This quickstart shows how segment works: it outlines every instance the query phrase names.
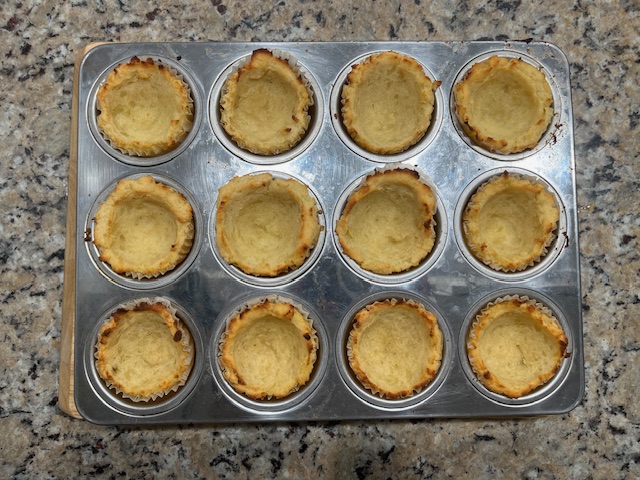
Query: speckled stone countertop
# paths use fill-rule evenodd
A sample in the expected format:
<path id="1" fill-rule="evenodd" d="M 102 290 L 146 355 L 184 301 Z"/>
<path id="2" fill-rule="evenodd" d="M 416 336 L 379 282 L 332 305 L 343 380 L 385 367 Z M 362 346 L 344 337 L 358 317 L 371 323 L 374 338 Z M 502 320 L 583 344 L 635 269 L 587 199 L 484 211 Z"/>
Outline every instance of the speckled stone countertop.
<path id="1" fill-rule="evenodd" d="M 425 0 L 379 2 L 282 0 L 273 2 L 208 0 L 154 3 L 32 0 L 24 2 L 3 2 L 0 11 L 1 52 L 0 129 L 4 153 L 0 166 L 0 340 L 0 427 L 0 478 L 71 478 L 87 475 L 108 478 L 316 478 L 601 478 L 640 478 L 640 403 L 637 398 L 640 364 L 640 125 L 640 21 L 637 0 L 519 2 L 429 2 Z M 58 377 L 73 70 L 76 53 L 92 41 L 312 41 L 529 39 L 555 42 L 569 57 L 573 90 L 582 279 L 586 390 L 582 404 L 566 415 L 512 420 L 436 420 L 143 428 L 102 427 L 68 417 L 58 409 Z"/>

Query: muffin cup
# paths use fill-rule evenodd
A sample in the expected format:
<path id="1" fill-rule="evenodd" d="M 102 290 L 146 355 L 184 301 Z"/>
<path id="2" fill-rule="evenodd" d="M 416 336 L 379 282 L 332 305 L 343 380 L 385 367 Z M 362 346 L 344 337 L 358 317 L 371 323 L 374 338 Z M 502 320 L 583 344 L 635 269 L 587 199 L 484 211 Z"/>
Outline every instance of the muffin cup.
<path id="1" fill-rule="evenodd" d="M 355 273 L 369 282 L 386 285 L 406 283 L 422 275 L 435 264 L 445 247 L 447 235 L 447 226 L 446 211 L 435 186 L 418 168 L 403 164 L 388 164 L 376 168 L 371 172 L 364 175 L 353 182 L 340 195 L 333 213 L 332 226 L 332 234 L 336 250 L 346 265 Z M 421 260 L 417 266 L 411 267 L 404 271 L 390 274 L 378 274 L 361 267 L 357 262 L 344 252 L 339 238 L 336 232 L 337 223 L 341 217 L 345 207 L 351 196 L 366 184 L 367 178 L 373 174 L 400 169 L 398 170 L 409 170 L 417 174 L 420 181 L 429 187 L 435 196 L 436 204 L 432 219 L 432 223 L 435 235 L 434 244 L 430 252 Z"/>
<path id="2" fill-rule="evenodd" d="M 320 130 L 323 114 L 323 104 L 322 99 L 318 97 L 321 89 L 309 71 L 301 65 L 293 55 L 287 52 L 276 49 L 267 49 L 274 57 L 286 61 L 293 71 L 301 81 L 306 90 L 309 97 L 309 103 L 306 116 L 308 124 L 306 129 L 302 131 L 298 139 L 293 141 L 290 147 L 271 154 L 266 154 L 254 152 L 246 146 L 239 143 L 226 131 L 221 122 L 221 111 L 224 107 L 222 100 L 228 92 L 227 83 L 230 77 L 251 62 L 252 54 L 246 55 L 227 68 L 216 81 L 209 103 L 211 125 L 214 132 L 223 145 L 233 153 L 246 161 L 257 164 L 275 164 L 290 160 L 299 154 L 309 146 Z"/>
<path id="3" fill-rule="evenodd" d="M 549 246 L 552 244 L 557 237 L 558 224 L 557 221 L 555 227 L 548 236 L 542 247 L 541 253 L 526 264 L 512 268 L 506 268 L 494 262 L 489 262 L 488 265 L 495 270 L 507 272 L 514 272 L 523 270 L 536 264 L 547 254 Z M 497 177 L 493 177 L 482 184 L 471 197 L 468 203 L 472 201 L 476 196 L 484 191 Z M 511 173 L 510 176 L 517 180 L 522 180 L 526 181 L 531 185 L 536 185 L 541 184 L 535 180 L 535 179 L 518 174 Z M 467 233 L 467 223 L 463 222 L 463 231 Z M 560 208 L 556 199 L 556 208 Z M 469 244 L 470 248 L 474 248 L 473 244 Z M 553 195 L 555 201 L 555 195 Z"/>
<path id="4" fill-rule="evenodd" d="M 426 388 L 433 380 L 436 376 L 441 366 L 442 358 L 441 354 L 437 365 L 436 374 L 423 385 L 417 386 L 413 388 L 411 393 L 400 394 L 395 397 L 382 391 L 370 382 L 362 379 L 356 373 L 356 376 L 364 388 L 383 398 L 394 399 L 399 399 L 409 397 L 418 394 Z M 355 358 L 355 354 L 352 349 L 352 341 L 355 337 L 355 331 L 353 325 L 348 336 L 346 351 L 348 362 L 353 371 L 353 363 Z M 397 305 L 399 300 L 396 298 L 376 301 L 362 308 L 366 309 L 384 304 L 388 302 L 393 306 Z M 420 303 L 410 300 L 401 300 L 413 307 L 424 308 Z M 444 350 L 442 334 L 440 332 L 440 348 Z M 436 317 L 435 326 L 439 333 L 440 328 Z M 426 312 L 433 314 L 425 308 Z"/>
<path id="5" fill-rule="evenodd" d="M 216 258 L 223 268 L 230 274 L 243 283 L 254 285 L 261 287 L 276 287 L 288 284 L 299 278 L 311 269 L 320 256 L 323 249 L 326 236 L 326 221 L 323 207 L 320 203 L 318 194 L 311 189 L 307 183 L 296 177 L 276 171 L 258 171 L 250 173 L 249 175 L 256 175 L 264 173 L 268 173 L 272 175 L 274 179 L 289 180 L 295 180 L 306 187 L 311 198 L 315 201 L 317 208 L 317 217 L 320 228 L 319 234 L 314 247 L 310 249 L 307 256 L 298 267 L 281 273 L 273 277 L 253 275 L 245 272 L 240 268 L 230 263 L 223 257 L 217 244 L 216 225 L 217 207 L 213 209 L 209 221 L 209 232 L 210 244 Z"/>
<path id="6" fill-rule="evenodd" d="M 252 297 L 239 300 L 235 305 L 220 314 L 211 342 L 210 359 L 213 376 L 220 390 L 232 405 L 255 414 L 266 415 L 273 413 L 287 411 L 305 403 L 310 396 L 315 392 L 324 375 L 327 368 L 328 344 L 326 332 L 321 321 L 316 321 L 319 317 L 299 299 L 292 297 L 275 294 L 258 297 Z M 310 326 L 313 333 L 314 342 L 317 346 L 312 370 L 307 382 L 292 389 L 287 396 L 280 398 L 270 397 L 259 399 L 254 399 L 236 390 L 226 378 L 223 372 L 223 367 L 221 363 L 222 348 L 227 338 L 227 329 L 233 318 L 252 307 L 264 303 L 265 301 L 286 303 L 294 306 L 303 316 Z"/>
<path id="7" fill-rule="evenodd" d="M 168 69 L 169 73 L 180 82 L 182 86 L 186 91 L 188 95 L 187 110 L 188 121 L 183 132 L 179 137 L 178 144 L 184 140 L 193 126 L 194 105 L 190 87 L 179 72 L 169 64 L 153 58 L 147 58 L 141 62 L 150 61 L 155 65 L 159 64 Z M 153 157 L 167 152 L 167 150 L 156 147 L 151 147 L 147 150 L 128 149 L 115 143 L 105 131 L 101 129 L 98 121 L 98 128 L 103 137 L 109 144 L 113 148 L 128 156 L 143 157 Z M 129 63 L 122 63 L 112 69 L 109 75 L 122 66 L 127 65 L 133 60 L 139 57 L 132 57 Z M 99 98 L 96 105 L 98 110 L 101 110 Z"/>
<path id="8" fill-rule="evenodd" d="M 462 328 L 459 342 L 460 352 L 464 357 L 463 366 L 466 375 L 476 389 L 485 396 L 499 403 L 514 406 L 527 405 L 543 399 L 554 391 L 563 381 L 569 368 L 573 350 L 573 340 L 565 319 L 556 312 L 560 312 L 547 306 L 549 302 L 545 299 L 545 303 L 537 299 L 538 295 L 530 294 L 516 290 L 509 290 L 491 300 L 486 299 L 480 302 L 477 307 L 471 310 Z M 487 310 L 496 305 L 515 300 L 530 305 L 549 317 L 563 332 L 567 341 L 560 363 L 553 376 L 524 395 L 512 397 L 491 390 L 480 381 L 476 367 L 468 353 L 473 347 L 470 340 L 476 338 L 473 332 L 481 317 Z"/>
<path id="9" fill-rule="evenodd" d="M 185 363 L 188 367 L 181 375 L 176 384 L 166 390 L 155 392 L 148 396 L 136 395 L 130 395 L 102 377 L 99 372 L 97 364 L 95 366 L 98 375 L 107 387 L 119 395 L 134 402 L 151 402 L 177 391 L 186 384 L 194 366 L 195 346 L 189 328 L 177 316 L 177 311 L 167 299 L 160 297 L 153 298 L 141 298 L 128 303 L 122 304 L 112 309 L 112 312 L 122 309 L 127 310 L 132 310 L 142 304 L 155 304 L 159 303 L 166 307 L 175 322 L 179 323 L 182 334 L 180 341 L 183 350 L 188 356 Z M 98 356 L 98 346 L 103 335 L 98 331 L 97 339 L 94 348 L 94 357 L 97 362 Z M 113 315 L 111 315 L 102 325 L 110 321 Z"/>

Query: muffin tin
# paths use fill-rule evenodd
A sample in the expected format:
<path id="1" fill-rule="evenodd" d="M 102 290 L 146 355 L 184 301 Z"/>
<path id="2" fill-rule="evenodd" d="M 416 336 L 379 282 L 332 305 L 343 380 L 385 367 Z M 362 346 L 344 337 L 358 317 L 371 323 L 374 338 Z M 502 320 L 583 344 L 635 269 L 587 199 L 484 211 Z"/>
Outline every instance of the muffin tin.
<path id="1" fill-rule="evenodd" d="M 563 53 L 552 44 L 532 42 L 212 43 L 161 43 L 103 44 L 89 50 L 78 66 L 78 152 L 74 358 L 75 405 L 84 419 L 101 424 L 147 424 L 343 420 L 448 417 L 515 417 L 568 412 L 580 402 L 584 389 L 581 306 L 572 115 L 568 63 Z M 267 171 L 304 182 L 318 201 L 324 228 L 321 239 L 302 270 L 271 279 L 253 278 L 224 263 L 215 249 L 214 221 L 217 190 L 234 176 Z M 416 270 L 382 277 L 364 272 L 342 254 L 333 228 L 348 195 L 374 169 L 399 167 L 416 169 L 436 193 L 438 210 L 435 249 Z M 91 239 L 92 219 L 98 206 L 119 179 L 149 174 L 183 192 L 194 208 L 196 235 L 192 252 L 176 270 L 157 279 L 136 281 L 116 274 L 100 261 Z M 192 333 L 195 343 L 195 365 L 186 386 L 169 396 L 147 403 L 133 403 L 105 387 L 94 366 L 94 346 L 100 325 L 118 305 L 151 296 L 168 298 Z M 218 343 L 228 316 L 244 305 L 275 296 L 291 301 L 308 312 L 319 335 L 318 359 L 310 383 L 283 400 L 254 401 L 235 393 L 223 379 L 217 361 Z M 515 400 L 490 393 L 474 378 L 465 353 L 466 332 L 476 313 L 486 304 L 505 295 L 527 296 L 549 307 L 569 337 L 568 355 L 554 379 L 532 394 Z M 555 112 L 551 126 L 536 148 L 514 155 L 496 155 L 470 143 L 458 123 L 452 107 L 452 86 L 472 64 L 493 54 L 518 57 L 542 68 L 554 92 Z M 372 155 L 354 145 L 340 121 L 340 91 L 351 66 L 373 52 L 394 50 L 416 58 L 431 79 L 443 82 L 436 91 L 432 124 L 422 140 L 406 151 L 395 155 Z M 348 366 L 345 347 L 353 314 L 373 301 L 396 297 L 417 300 L 437 316 L 445 341 L 442 366 L 435 380 L 418 394 L 399 400 L 383 399 L 362 388 Z M 225 77 L 257 48 L 277 49 L 295 58 L 315 93 L 309 132 L 292 151 L 270 157 L 255 155 L 236 147 L 219 125 L 218 100 Z M 152 158 L 132 158 L 112 149 L 96 128 L 96 92 L 112 68 L 134 56 L 164 61 L 185 78 L 195 102 L 195 125 L 183 144 L 173 152 Z M 505 170 L 538 178 L 556 195 L 561 210 L 557 238 L 540 264 L 515 274 L 494 272 L 473 259 L 461 237 L 461 211 L 476 187 L 488 178 Z"/>

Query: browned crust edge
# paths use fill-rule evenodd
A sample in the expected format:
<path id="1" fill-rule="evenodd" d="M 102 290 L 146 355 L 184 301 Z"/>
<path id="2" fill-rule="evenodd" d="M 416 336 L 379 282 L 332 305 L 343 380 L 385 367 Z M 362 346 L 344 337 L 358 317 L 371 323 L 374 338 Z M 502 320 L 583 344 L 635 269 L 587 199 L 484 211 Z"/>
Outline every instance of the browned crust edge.
<path id="1" fill-rule="evenodd" d="M 351 194 L 336 224 L 336 233 L 343 252 L 357 263 L 364 269 L 376 274 L 385 275 L 406 271 L 418 265 L 432 250 L 435 243 L 435 222 L 434 217 L 436 210 L 436 199 L 432 189 L 421 180 L 418 172 L 405 168 L 400 168 L 389 170 L 377 171 L 366 177 L 363 185 Z M 365 258 L 356 245 L 349 241 L 348 228 L 348 218 L 356 203 L 373 191 L 382 183 L 387 181 L 396 182 L 412 187 L 418 194 L 419 205 L 424 209 L 424 235 L 432 239 L 430 247 L 415 258 L 407 265 L 398 266 L 383 262 L 376 258 Z"/>
<path id="2" fill-rule="evenodd" d="M 254 400 L 277 399 L 287 397 L 309 382 L 317 359 L 318 343 L 318 337 L 310 321 L 292 304 L 284 301 L 265 299 L 260 302 L 244 309 L 229 320 L 221 342 L 218 358 L 223 375 L 234 390 Z M 239 371 L 232 350 L 234 338 L 240 329 L 249 323 L 257 320 L 265 315 L 271 315 L 291 322 L 299 331 L 305 342 L 308 352 L 308 358 L 299 375 L 293 387 L 281 390 L 266 391 L 254 385 L 248 384 Z"/>
<path id="3" fill-rule="evenodd" d="M 564 358 L 569 356 L 568 348 L 568 340 L 563 330 L 554 318 L 543 312 L 538 306 L 528 299 L 520 298 L 514 298 L 509 300 L 500 302 L 484 308 L 477 317 L 471 326 L 466 346 L 468 356 L 472 370 L 483 385 L 490 391 L 512 398 L 519 398 L 532 392 L 552 379 L 557 373 Z M 538 377 L 529 384 L 520 388 L 513 387 L 504 383 L 494 374 L 489 370 L 479 352 L 478 346 L 483 330 L 501 313 L 515 310 L 525 310 L 533 321 L 552 335 L 557 341 L 560 349 L 560 353 L 551 371 L 541 373 Z"/>
<path id="4" fill-rule="evenodd" d="M 385 398 L 394 400 L 412 396 L 423 389 L 433 381 L 440 369 L 443 356 L 443 337 L 436 316 L 419 303 L 412 300 L 394 298 L 375 302 L 364 307 L 356 313 L 347 342 L 347 353 L 349 365 L 360 382 L 365 388 Z M 390 391 L 372 381 L 358 360 L 358 349 L 362 331 L 370 321 L 373 312 L 403 305 L 408 306 L 416 310 L 427 325 L 433 342 L 432 357 L 421 379 L 409 389 L 396 391 Z"/>

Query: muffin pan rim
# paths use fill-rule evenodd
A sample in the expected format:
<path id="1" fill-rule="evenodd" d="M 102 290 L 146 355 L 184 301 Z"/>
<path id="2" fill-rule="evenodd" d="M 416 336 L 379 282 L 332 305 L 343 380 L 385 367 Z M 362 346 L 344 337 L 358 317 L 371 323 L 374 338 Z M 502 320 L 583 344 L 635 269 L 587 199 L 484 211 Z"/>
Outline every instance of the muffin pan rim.
<path id="1" fill-rule="evenodd" d="M 210 371 L 205 368 L 191 395 L 171 411 L 154 415 L 123 414 L 100 401 L 84 373 L 83 359 L 76 356 L 75 399 L 83 418 L 99 424 L 154 424 L 430 418 L 439 417 L 503 417 L 563 413 L 576 407 L 584 391 L 583 355 L 581 347 L 581 316 L 572 121 L 567 59 L 557 47 L 543 42 L 430 42 L 224 43 L 209 42 L 198 44 L 107 44 L 92 49 L 80 62 L 78 116 L 79 157 L 76 243 L 83 243 L 84 219 L 97 187 L 133 172 L 139 173 L 142 167 L 115 161 L 94 141 L 87 120 L 88 93 L 95 82 L 95 74 L 116 59 L 149 53 L 178 58 L 181 66 L 192 74 L 203 91 L 208 93 L 219 73 L 241 55 L 248 55 L 255 48 L 279 48 L 290 52 L 315 75 L 323 101 L 327 102 L 338 70 L 355 59 L 382 50 L 395 50 L 429 64 L 443 94 L 452 86 L 453 76 L 464 62 L 484 52 L 510 49 L 537 57 L 554 73 L 562 100 L 562 128 L 556 132 L 557 141 L 522 159 L 505 162 L 468 148 L 445 113 L 436 138 L 425 150 L 398 163 L 422 169 L 441 194 L 448 232 L 441 256 L 429 273 L 397 285 L 368 282 L 354 273 L 339 260 L 334 242 L 326 242 L 314 267 L 297 280 L 272 289 L 242 284 L 220 269 L 206 237 L 192 266 L 177 280 L 161 288 L 157 294 L 187 304 L 205 338 L 217 325 L 202 313 L 220 312 L 226 304 L 248 293 L 304 298 L 323 321 L 331 345 L 338 324 L 350 305 L 365 296 L 386 291 L 416 293 L 442 313 L 453 334 L 454 350 L 458 332 L 468 308 L 480 297 L 506 285 L 478 273 L 462 256 L 455 239 L 454 224 L 455 200 L 469 180 L 487 169 L 511 167 L 533 170 L 552 185 L 566 205 L 568 242 L 552 265 L 535 276 L 515 281 L 511 287 L 531 289 L 553 298 L 565 314 L 576 339 L 574 353 L 565 381 L 549 396 L 515 409 L 483 397 L 467 380 L 459 362 L 455 360 L 439 388 L 428 399 L 412 408 L 397 410 L 374 408 L 352 396 L 338 373 L 334 356 L 330 354 L 325 372 L 313 394 L 295 408 L 259 414 L 228 401 L 220 391 Z M 145 172 L 176 177 L 196 198 L 196 206 L 207 220 L 214 207 L 215 191 L 231 177 L 269 168 L 293 175 L 316 193 L 327 223 L 340 191 L 351 182 L 381 165 L 348 149 L 329 125 L 329 108 L 325 106 L 316 140 L 296 158 L 268 166 L 250 163 L 226 150 L 203 120 L 190 146 L 172 160 L 146 168 Z M 76 346 L 87 334 L 87 320 L 104 307 L 105 299 L 128 298 L 133 292 L 105 279 L 88 260 L 83 248 L 79 250 L 76 265 Z M 202 108 L 203 114 L 209 114 L 207 102 Z M 153 295 L 153 291 L 140 291 L 136 294 Z"/>

